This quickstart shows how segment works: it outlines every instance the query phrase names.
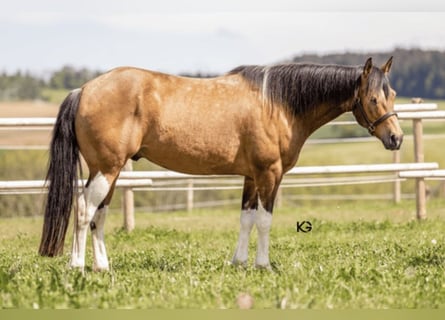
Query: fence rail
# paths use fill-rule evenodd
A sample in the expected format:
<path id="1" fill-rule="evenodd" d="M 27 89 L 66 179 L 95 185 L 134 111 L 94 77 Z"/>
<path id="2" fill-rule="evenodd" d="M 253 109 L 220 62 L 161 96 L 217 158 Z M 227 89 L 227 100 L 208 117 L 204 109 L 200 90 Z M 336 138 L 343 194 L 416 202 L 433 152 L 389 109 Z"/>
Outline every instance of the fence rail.
<path id="1" fill-rule="evenodd" d="M 445 170 L 441 169 L 443 170 L 415 170 L 411 172 L 400 172 L 398 177 L 405 178 L 445 178 Z"/>
<path id="2" fill-rule="evenodd" d="M 402 172 L 399 177 L 411 178 L 416 177 L 422 173 L 427 173 L 429 177 L 436 176 L 436 177 L 443 176 L 444 170 L 436 170 L 443 175 L 436 174 L 434 170 L 439 168 L 438 163 L 432 162 L 425 162 L 423 163 L 399 163 L 381 164 L 357 165 L 310 166 L 295 167 L 286 173 L 284 177 L 307 175 L 334 174 L 374 173 L 393 172 L 393 173 Z M 197 180 L 204 179 L 208 181 L 221 178 L 221 175 L 193 175 L 183 174 L 171 171 L 122 171 L 116 183 L 116 187 L 125 188 L 133 188 L 153 186 L 153 180 L 178 179 Z M 20 194 L 20 191 L 35 190 L 43 193 L 46 192 L 47 186 L 44 180 L 18 180 L 14 181 L 0 181 L 0 194 L 5 191 L 16 191 Z M 86 180 L 79 180 L 77 185 L 81 186 L 86 184 Z M 228 175 L 223 177 L 228 177 L 239 178 L 239 176 L 232 176 Z M 408 171 L 414 171 L 414 175 L 410 175 Z M 339 182 L 345 182 L 348 180 L 343 180 Z M 210 189 L 208 188 L 201 188 L 204 190 Z M 173 189 L 169 187 L 165 189 Z"/>
<path id="3" fill-rule="evenodd" d="M 9 192 L 11 193 L 16 192 L 16 194 L 22 193 L 26 193 L 31 190 L 42 193 L 46 193 L 47 186 L 44 180 L 16 180 L 14 181 L 0 181 L 0 195 L 4 192 Z M 119 179 L 116 184 L 116 187 L 123 188 L 143 187 L 150 186 L 154 183 L 151 179 L 142 178 L 137 180 L 133 179 Z M 78 183 L 80 187 L 86 184 L 86 180 L 79 180 Z"/>
<path id="4" fill-rule="evenodd" d="M 357 165 L 320 166 L 296 167 L 287 172 L 286 177 L 294 175 L 331 174 L 379 173 L 390 172 L 395 174 L 393 178 L 389 177 L 379 181 L 394 181 L 394 196 L 396 201 L 400 201 L 400 183 L 402 179 L 412 178 L 416 180 L 416 196 L 417 218 L 426 218 L 425 191 L 424 179 L 433 177 L 441 179 L 445 178 L 444 170 L 438 170 L 438 163 L 424 163 L 423 144 L 423 131 L 422 120 L 429 119 L 445 120 L 445 111 L 437 110 L 437 104 L 396 104 L 395 110 L 401 120 L 413 120 L 413 130 L 415 163 L 400 163 L 399 153 L 395 152 L 394 163 L 384 164 Z M 223 176 L 205 176 L 189 175 L 168 171 L 147 171 L 143 172 L 133 171 L 129 162 L 117 181 L 117 187 L 124 188 L 124 203 L 125 227 L 131 230 L 134 226 L 134 221 L 132 217 L 134 213 L 133 200 L 133 188 L 153 187 L 153 180 L 181 179 L 187 181 L 187 207 L 190 211 L 193 206 L 193 190 L 197 190 L 193 185 L 195 179 L 221 179 Z M 55 118 L 0 118 L 0 129 L 10 130 L 36 128 L 50 129 L 55 124 Z M 0 194 L 29 193 L 46 192 L 44 181 L 0 181 Z M 356 124 L 352 121 L 333 121 L 327 125 L 345 125 Z M 319 180 L 315 185 L 325 185 L 333 182 Z M 363 179 L 365 183 L 371 183 L 380 179 Z M 335 183 L 347 184 L 347 180 Z M 282 186 L 286 186 L 285 181 Z"/>

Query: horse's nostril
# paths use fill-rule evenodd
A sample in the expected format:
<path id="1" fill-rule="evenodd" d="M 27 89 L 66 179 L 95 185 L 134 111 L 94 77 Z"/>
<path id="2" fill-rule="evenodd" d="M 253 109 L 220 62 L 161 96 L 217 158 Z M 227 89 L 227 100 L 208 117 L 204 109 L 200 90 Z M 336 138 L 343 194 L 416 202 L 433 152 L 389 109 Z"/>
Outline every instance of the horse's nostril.
<path id="1" fill-rule="evenodd" d="M 397 146 L 398 142 L 398 139 L 396 135 L 394 134 L 392 134 L 390 138 L 391 143 L 393 146 Z"/>
<path id="2" fill-rule="evenodd" d="M 390 139 L 390 144 L 391 148 L 395 149 L 399 149 L 402 143 L 403 137 L 404 136 L 399 136 L 395 134 L 391 134 Z"/>

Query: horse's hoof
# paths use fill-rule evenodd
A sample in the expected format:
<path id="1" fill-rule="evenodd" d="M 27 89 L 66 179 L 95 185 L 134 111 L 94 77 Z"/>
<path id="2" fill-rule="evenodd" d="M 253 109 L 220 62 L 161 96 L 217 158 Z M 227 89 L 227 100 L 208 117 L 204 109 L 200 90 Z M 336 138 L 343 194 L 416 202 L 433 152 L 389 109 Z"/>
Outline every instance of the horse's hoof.
<path id="1" fill-rule="evenodd" d="M 104 266 L 100 267 L 101 266 L 94 266 L 94 264 L 92 270 L 95 272 L 107 272 L 109 271 L 109 267 L 108 266 Z"/>
<path id="2" fill-rule="evenodd" d="M 232 260 L 231 264 L 233 265 L 231 266 L 243 268 L 247 268 L 248 263 L 246 262 L 248 261 L 244 261 Z"/>
<path id="3" fill-rule="evenodd" d="M 77 271 L 84 275 L 85 273 L 85 267 L 81 265 L 70 264 L 69 267 L 70 270 Z"/>
<path id="4" fill-rule="evenodd" d="M 271 265 L 269 264 L 255 264 L 255 268 L 259 270 L 273 271 Z"/>

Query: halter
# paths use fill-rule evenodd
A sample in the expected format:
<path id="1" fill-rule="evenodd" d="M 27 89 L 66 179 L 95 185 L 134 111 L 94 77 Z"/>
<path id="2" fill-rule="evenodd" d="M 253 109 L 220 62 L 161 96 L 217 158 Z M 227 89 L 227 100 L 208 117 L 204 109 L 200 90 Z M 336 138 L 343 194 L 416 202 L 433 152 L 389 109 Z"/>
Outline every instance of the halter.
<path id="1" fill-rule="evenodd" d="M 366 122 L 368 126 L 368 132 L 372 135 L 374 135 L 376 129 L 378 125 L 379 125 L 386 120 L 391 117 L 394 116 L 398 117 L 397 113 L 392 111 L 388 112 L 373 122 L 370 121 L 365 111 L 361 102 L 360 98 L 358 98 L 355 103 L 353 107 L 353 110 L 357 108 L 360 112 L 363 118 Z"/>

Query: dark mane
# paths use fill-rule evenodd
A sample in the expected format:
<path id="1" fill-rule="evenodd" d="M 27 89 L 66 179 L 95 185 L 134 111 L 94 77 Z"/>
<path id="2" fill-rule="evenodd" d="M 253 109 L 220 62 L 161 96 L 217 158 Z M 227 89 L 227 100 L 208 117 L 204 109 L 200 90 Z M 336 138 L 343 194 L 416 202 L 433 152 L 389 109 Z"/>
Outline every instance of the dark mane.
<path id="1" fill-rule="evenodd" d="M 359 83 L 361 74 L 363 70 L 363 66 L 349 66 L 329 65 L 307 64 L 281 64 L 283 65 L 263 66 L 241 66 L 230 71 L 229 74 L 239 74 L 245 78 L 251 85 L 259 89 L 272 105 L 280 104 L 289 108 L 295 115 L 304 113 L 319 104 L 328 102 L 335 104 L 340 104 L 354 96 L 356 88 Z M 370 75 L 369 82 L 369 89 L 376 89 L 384 87 L 388 88 L 387 80 L 383 73 L 379 69 L 374 67 Z"/>

